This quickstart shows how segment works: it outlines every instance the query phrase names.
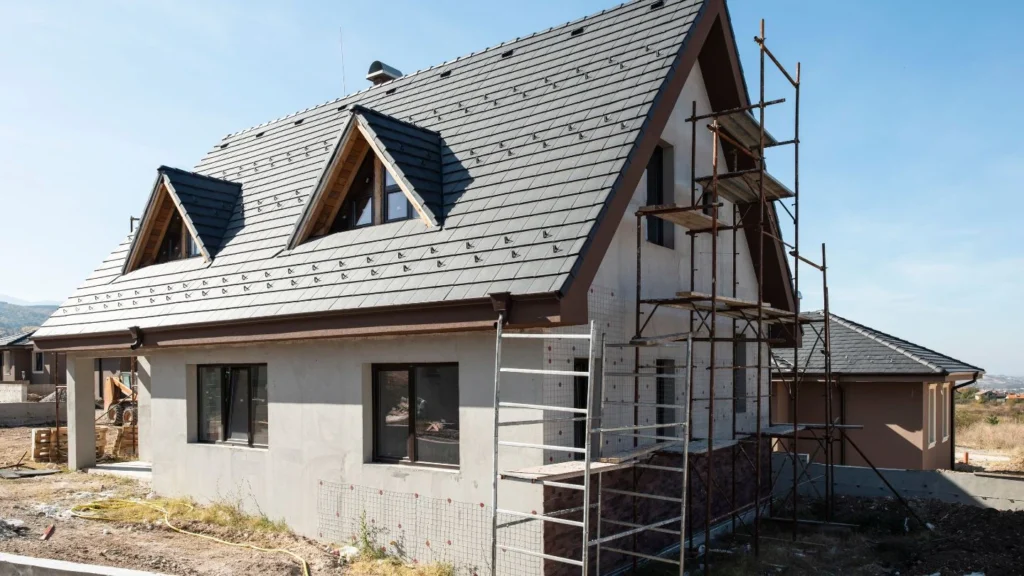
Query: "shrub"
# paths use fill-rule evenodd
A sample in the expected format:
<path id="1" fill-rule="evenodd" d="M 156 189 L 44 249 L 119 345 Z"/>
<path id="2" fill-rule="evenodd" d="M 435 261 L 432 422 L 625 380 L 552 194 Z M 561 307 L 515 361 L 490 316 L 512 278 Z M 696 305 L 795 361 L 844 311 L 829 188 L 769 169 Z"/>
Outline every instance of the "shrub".
<path id="1" fill-rule="evenodd" d="M 998 416 L 997 416 L 993 414 L 986 417 L 986 422 L 989 424 L 994 426 L 999 424 L 1000 421 Z"/>

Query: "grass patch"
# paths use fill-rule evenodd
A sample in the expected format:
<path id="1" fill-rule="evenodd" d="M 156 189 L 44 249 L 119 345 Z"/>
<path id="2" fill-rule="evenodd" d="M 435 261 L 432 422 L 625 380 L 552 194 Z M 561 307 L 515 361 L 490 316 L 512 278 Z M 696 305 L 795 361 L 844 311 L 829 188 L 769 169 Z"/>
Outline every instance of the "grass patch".
<path id="1" fill-rule="evenodd" d="M 405 564 L 393 556 L 379 559 L 365 559 L 361 558 L 350 564 L 351 573 L 360 576 L 454 576 L 456 571 L 450 563 L 434 563 L 421 566 Z"/>
<path id="2" fill-rule="evenodd" d="M 157 498 L 150 500 L 127 501 L 122 500 L 99 501 L 83 506 L 80 512 L 87 516 L 115 522 L 130 523 L 162 523 L 164 519 L 163 509 L 167 511 L 172 522 L 179 524 L 194 522 L 246 532 L 277 534 L 291 533 L 284 520 L 273 520 L 262 514 L 250 514 L 243 510 L 241 501 L 217 501 L 207 505 L 200 505 L 189 498 Z"/>

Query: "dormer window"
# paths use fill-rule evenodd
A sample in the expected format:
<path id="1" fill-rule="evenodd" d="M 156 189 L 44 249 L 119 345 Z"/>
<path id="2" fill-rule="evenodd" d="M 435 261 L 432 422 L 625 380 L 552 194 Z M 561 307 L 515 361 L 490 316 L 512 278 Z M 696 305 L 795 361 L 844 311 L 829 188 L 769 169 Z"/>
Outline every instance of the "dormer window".
<path id="1" fill-rule="evenodd" d="M 337 232 L 419 218 L 428 227 L 438 226 L 443 204 L 441 141 L 439 134 L 357 105 L 349 107 L 350 116 L 343 126 L 329 158 L 301 216 L 294 227 L 287 247 L 294 248 L 310 239 L 323 237 Z"/>
<path id="2" fill-rule="evenodd" d="M 411 217 L 412 209 L 406 196 L 394 178 L 373 153 L 367 152 L 351 183 L 347 194 L 327 234 L 379 224 L 406 220 Z M 382 207 L 378 214 L 377 206 Z"/>
<path id="3" fill-rule="evenodd" d="M 164 166 L 160 166 L 154 187 L 141 218 L 122 268 L 122 273 L 126 274 L 143 267 L 201 256 L 208 263 L 221 247 L 226 229 L 234 211 L 236 202 L 241 194 L 241 184 Z"/>
<path id="4" fill-rule="evenodd" d="M 155 258 L 154 264 L 163 263 L 202 255 L 198 247 L 179 214 L 175 211 L 172 215 L 166 231 Z"/>

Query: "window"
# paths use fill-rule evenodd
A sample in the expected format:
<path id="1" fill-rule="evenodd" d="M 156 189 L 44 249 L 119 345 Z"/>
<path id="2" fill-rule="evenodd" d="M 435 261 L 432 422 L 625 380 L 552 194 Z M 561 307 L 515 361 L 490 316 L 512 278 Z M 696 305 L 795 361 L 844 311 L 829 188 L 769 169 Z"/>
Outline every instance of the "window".
<path id="1" fill-rule="evenodd" d="M 658 205 L 668 204 L 673 201 L 666 193 L 665 187 L 666 181 L 666 161 L 671 162 L 671 155 L 666 159 L 666 150 L 663 146 L 656 147 L 646 168 L 646 180 L 647 184 L 646 205 Z M 655 216 L 647 216 L 647 241 L 662 246 L 670 248 L 674 247 L 673 224 Z"/>
<path id="2" fill-rule="evenodd" d="M 372 152 L 368 152 L 364 158 L 339 211 L 328 233 L 354 229 L 381 223 L 405 220 L 410 218 L 412 211 L 409 201 L 393 177 Z M 378 190 L 377 175 L 383 173 L 383 182 Z M 382 206 L 382 215 L 378 216 L 376 207 L 379 201 Z"/>
<path id="3" fill-rule="evenodd" d="M 385 209 L 384 218 L 385 222 L 391 222 L 409 219 L 412 211 L 410 203 L 404 193 L 398 185 L 389 171 L 384 168 L 384 187 Z"/>
<path id="4" fill-rule="evenodd" d="M 656 405 L 656 424 L 676 424 L 676 408 L 668 406 L 677 404 L 675 397 L 675 378 L 656 378 Z M 656 373 L 661 374 L 675 374 L 675 364 L 673 359 L 656 359 Z M 677 437 L 676 426 L 667 426 L 662 428 L 657 428 L 656 436 Z M 657 442 L 664 442 L 664 439 L 657 439 Z"/>
<path id="5" fill-rule="evenodd" d="M 268 420 L 267 365 L 224 365 L 202 366 L 198 367 L 198 441 L 203 442 L 242 444 L 252 446 L 268 446 Z"/>
<path id="6" fill-rule="evenodd" d="M 154 263 L 158 264 L 200 255 L 198 247 L 184 223 L 178 210 L 173 210 L 166 231 L 158 249 Z"/>
<path id="7" fill-rule="evenodd" d="M 588 377 L 582 376 L 574 376 L 573 381 L 573 407 L 577 409 L 587 409 L 588 385 Z M 585 414 L 573 414 L 573 448 L 585 448 L 587 431 Z M 574 361 L 574 366 L 573 370 L 577 372 L 589 372 L 589 363 L 587 358 L 576 358 Z M 573 453 L 573 459 L 578 460 L 584 460 L 584 454 L 580 453 Z"/>
<path id="8" fill-rule="evenodd" d="M 943 412 L 941 419 L 942 423 L 942 441 L 945 442 L 949 440 L 949 428 L 951 408 L 951 389 L 949 384 L 942 386 L 942 400 L 941 404 Z"/>
<path id="9" fill-rule="evenodd" d="M 374 166 L 375 158 L 372 153 L 368 153 L 361 164 L 342 206 L 337 215 L 328 233 L 353 229 L 373 224 L 374 202 Z"/>
<path id="10" fill-rule="evenodd" d="M 374 459 L 382 462 L 420 463 L 445 466 L 458 466 L 460 462 L 459 447 L 459 413 L 458 364 L 404 364 L 400 365 L 374 365 L 373 370 L 373 427 Z"/>
<path id="11" fill-rule="evenodd" d="M 33 372 L 38 373 L 44 372 L 44 352 L 35 352 L 33 358 Z"/>
<path id="12" fill-rule="evenodd" d="M 746 413 L 747 409 L 747 343 L 742 341 L 733 342 L 733 386 L 734 412 L 737 414 Z M 742 332 L 738 336 L 743 337 Z"/>
<path id="13" fill-rule="evenodd" d="M 928 447 L 934 446 L 936 442 L 936 425 L 937 421 L 936 416 L 936 386 L 932 384 L 929 388 L 927 410 L 929 422 L 928 429 Z"/>

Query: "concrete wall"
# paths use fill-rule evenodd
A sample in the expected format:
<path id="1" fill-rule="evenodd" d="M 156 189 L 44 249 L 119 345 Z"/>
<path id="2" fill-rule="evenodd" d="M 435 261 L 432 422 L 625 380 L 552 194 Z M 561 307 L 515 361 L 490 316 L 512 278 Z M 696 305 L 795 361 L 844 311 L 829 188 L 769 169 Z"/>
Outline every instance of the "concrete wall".
<path id="1" fill-rule="evenodd" d="M 27 402 L 28 383 L 11 383 L 0 383 L 0 403 Z"/>
<path id="2" fill-rule="evenodd" d="M 152 455 L 155 491 L 166 495 L 189 495 L 206 500 L 241 497 L 252 510 L 257 508 L 272 518 L 284 518 L 297 532 L 314 537 L 318 535 L 318 482 L 327 481 L 465 502 L 490 502 L 492 457 L 494 348 L 493 338 L 474 334 L 421 337 L 347 340 L 152 353 L 139 361 L 140 379 L 151 395 L 152 409 L 141 409 L 142 424 L 152 422 L 149 439 L 143 438 L 143 451 Z M 371 365 L 398 362 L 457 362 L 459 366 L 460 470 L 372 463 Z M 269 447 L 265 449 L 196 443 L 196 365 L 217 363 L 266 363 L 268 368 Z M 540 341 L 516 341 L 505 346 L 503 365 L 540 368 Z M 541 382 L 526 376 L 506 382 L 503 398 L 512 401 L 538 403 Z M 501 455 L 504 466 L 511 467 L 541 464 L 540 452 L 511 449 Z M 517 507 L 539 508 L 540 494 L 531 505 L 529 490 L 515 485 L 502 488 L 502 499 L 516 500 Z M 539 442 L 541 434 L 539 424 L 514 428 L 504 439 Z M 502 413 L 511 419 L 537 418 L 536 413 L 515 414 L 511 410 Z"/>
<path id="3" fill-rule="evenodd" d="M 35 426 L 54 425 L 56 406 L 51 402 L 12 402 L 10 403 L 0 403 L 0 427 Z M 66 405 L 62 403 L 60 407 L 61 421 L 66 423 Z"/>
<path id="4" fill-rule="evenodd" d="M 879 472 L 904 498 L 926 498 L 1003 510 L 1024 510 L 1024 477 L 1003 476 L 981 473 L 969 473 L 944 470 L 910 470 L 883 468 Z M 836 494 L 863 497 L 892 497 L 892 492 L 870 467 L 845 466 L 835 465 L 834 469 L 835 479 L 834 486 Z M 797 469 L 800 480 L 800 493 L 809 497 L 817 497 L 824 494 L 824 464 L 812 463 L 805 468 L 802 463 Z M 780 478 L 776 484 L 776 495 L 783 496 L 792 488 L 792 476 L 790 460 L 783 455 L 776 454 L 773 460 L 773 468 Z"/>

